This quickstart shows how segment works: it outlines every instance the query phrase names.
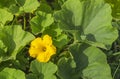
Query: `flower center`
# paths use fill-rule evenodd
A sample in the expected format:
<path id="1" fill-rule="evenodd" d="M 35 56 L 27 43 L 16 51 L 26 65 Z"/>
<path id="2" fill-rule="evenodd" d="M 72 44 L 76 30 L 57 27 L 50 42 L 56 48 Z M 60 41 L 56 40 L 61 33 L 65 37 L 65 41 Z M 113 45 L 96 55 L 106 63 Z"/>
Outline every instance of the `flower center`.
<path id="1" fill-rule="evenodd" d="M 42 50 L 44 53 L 46 51 L 46 47 L 43 47 Z"/>

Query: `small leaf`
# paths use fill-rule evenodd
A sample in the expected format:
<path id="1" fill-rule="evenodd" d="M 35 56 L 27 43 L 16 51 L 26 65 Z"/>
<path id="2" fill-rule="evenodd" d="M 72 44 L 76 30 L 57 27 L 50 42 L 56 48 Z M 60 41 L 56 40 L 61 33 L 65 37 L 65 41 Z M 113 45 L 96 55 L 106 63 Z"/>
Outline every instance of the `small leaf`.
<path id="1" fill-rule="evenodd" d="M 52 36 L 53 40 L 53 44 L 57 47 L 61 49 L 64 47 L 62 46 L 65 46 L 68 42 L 69 40 L 66 34 L 62 33 L 62 28 L 61 30 L 58 24 L 52 24 L 52 25 L 48 27 L 44 30 L 43 35 L 50 34 L 48 35 Z"/>
<path id="2" fill-rule="evenodd" d="M 61 48 L 68 43 L 69 40 L 68 39 L 66 34 L 62 34 L 58 36 L 54 41 L 55 46 L 59 48 Z"/>
<path id="3" fill-rule="evenodd" d="M 37 60 L 33 61 L 32 61 L 30 68 L 30 71 L 32 71 L 34 75 L 35 74 L 39 77 L 37 78 L 44 79 L 56 79 L 56 76 L 54 74 L 57 70 L 57 66 L 51 62 L 45 63 L 38 62 Z"/>
<path id="4" fill-rule="evenodd" d="M 15 0 L 0 0 L 0 8 L 4 8 L 4 7 L 8 8 L 13 4 L 15 4 Z"/>
<path id="5" fill-rule="evenodd" d="M 52 8 L 46 3 L 42 3 L 41 1 L 40 7 L 36 10 L 46 12 L 47 13 L 51 13 L 52 12 Z"/>
<path id="6" fill-rule="evenodd" d="M 32 12 L 36 10 L 37 8 L 37 6 L 38 8 L 40 4 L 39 3 L 37 0 L 24 0 L 26 1 L 19 4 L 23 5 L 21 8 L 20 6 L 20 11 L 28 12 Z M 22 4 L 24 3 L 24 5 Z"/>
<path id="7" fill-rule="evenodd" d="M 0 24 L 4 25 L 7 21 L 12 21 L 13 17 L 13 15 L 6 10 L 4 9 L 0 9 Z"/>
<path id="8" fill-rule="evenodd" d="M 0 79 L 25 79 L 25 75 L 23 71 L 22 73 L 22 71 L 10 68 L 7 68 L 3 69 L 0 73 Z"/>
<path id="9" fill-rule="evenodd" d="M 9 9 L 12 14 L 17 14 L 18 11 L 19 13 L 19 7 L 15 4 L 14 4 L 10 6 Z"/>
<path id="10" fill-rule="evenodd" d="M 37 11 L 37 15 L 31 19 L 30 24 L 31 24 L 32 32 L 35 34 L 39 33 L 44 31 L 46 27 L 50 26 L 54 21 L 54 20 L 51 14 L 48 14 L 44 12 L 39 11 L 38 13 Z"/>

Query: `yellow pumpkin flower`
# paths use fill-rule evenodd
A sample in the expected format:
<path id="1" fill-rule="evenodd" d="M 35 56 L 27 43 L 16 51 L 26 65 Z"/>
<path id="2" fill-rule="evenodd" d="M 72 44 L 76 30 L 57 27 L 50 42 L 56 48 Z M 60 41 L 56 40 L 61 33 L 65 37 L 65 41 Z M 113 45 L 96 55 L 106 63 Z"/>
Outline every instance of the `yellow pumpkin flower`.
<path id="1" fill-rule="evenodd" d="M 50 60 L 51 56 L 55 54 L 56 52 L 56 48 L 52 43 L 52 38 L 48 35 L 46 35 L 42 38 L 39 37 L 32 41 L 30 47 L 29 52 L 30 56 L 37 59 L 38 61 L 43 62 L 48 62 Z"/>

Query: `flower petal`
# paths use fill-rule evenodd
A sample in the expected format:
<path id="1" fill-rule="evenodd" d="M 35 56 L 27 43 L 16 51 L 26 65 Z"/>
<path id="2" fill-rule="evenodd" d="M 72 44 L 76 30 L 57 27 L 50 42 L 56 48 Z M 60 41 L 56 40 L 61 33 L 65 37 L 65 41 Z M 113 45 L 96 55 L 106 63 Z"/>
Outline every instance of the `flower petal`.
<path id="1" fill-rule="evenodd" d="M 56 48 L 53 44 L 52 46 L 52 38 L 48 35 L 46 35 L 42 38 L 44 39 L 37 37 L 39 38 L 37 38 L 31 42 L 31 45 L 29 51 L 30 56 L 36 58 L 38 61 L 43 62 L 48 62 L 50 60 L 51 56 L 55 54 L 56 52 Z"/>
<path id="2" fill-rule="evenodd" d="M 34 39 L 31 43 L 31 46 L 39 46 L 41 42 L 42 43 L 43 42 L 41 38 L 37 37 L 39 38 Z"/>
<path id="3" fill-rule="evenodd" d="M 40 53 L 37 57 L 36 59 L 41 62 L 48 62 L 49 61 L 51 56 L 47 53 Z"/>
<path id="4" fill-rule="evenodd" d="M 43 42 L 47 45 L 52 45 L 52 39 L 49 35 L 45 35 L 43 38 Z"/>
<path id="5" fill-rule="evenodd" d="M 48 51 L 50 55 L 52 55 L 56 53 L 56 47 L 52 45 L 51 46 L 47 46 L 47 53 Z"/>
<path id="6" fill-rule="evenodd" d="M 39 53 L 39 50 L 35 49 L 32 47 L 30 47 L 29 52 L 30 56 L 35 58 Z"/>

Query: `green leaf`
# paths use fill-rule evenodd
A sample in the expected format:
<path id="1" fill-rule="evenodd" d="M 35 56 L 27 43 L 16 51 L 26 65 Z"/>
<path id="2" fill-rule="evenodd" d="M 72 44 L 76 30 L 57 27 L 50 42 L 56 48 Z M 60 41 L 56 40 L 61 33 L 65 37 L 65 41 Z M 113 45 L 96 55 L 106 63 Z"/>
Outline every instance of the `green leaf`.
<path id="1" fill-rule="evenodd" d="M 13 14 L 17 14 L 19 11 L 19 6 L 18 6 L 15 4 L 14 4 L 9 7 L 9 11 Z"/>
<path id="2" fill-rule="evenodd" d="M 95 79 L 104 79 L 102 78 L 107 79 L 112 79 L 111 74 L 110 68 L 108 64 L 107 65 L 107 60 L 105 54 L 100 50 L 94 47 L 90 47 L 85 50 L 85 55 L 88 56 L 88 60 L 89 64 L 88 67 L 83 70 L 83 76 L 85 77 L 89 77 Z M 93 53 L 94 52 L 96 53 Z"/>
<path id="3" fill-rule="evenodd" d="M 38 78 L 43 79 L 56 79 L 56 76 L 54 74 L 57 70 L 57 66 L 51 62 L 45 63 L 37 62 L 39 61 L 36 60 L 32 61 L 32 62 L 30 66 L 30 71 L 32 71 L 34 75 L 35 74 L 36 74 Z"/>
<path id="4" fill-rule="evenodd" d="M 111 5 L 112 11 L 112 15 L 114 18 L 114 20 L 116 20 L 120 19 L 120 5 L 119 7 L 120 1 L 118 0 L 104 0 Z"/>
<path id="5" fill-rule="evenodd" d="M 0 0 L 0 8 L 4 8 L 4 7 L 8 8 L 13 4 L 15 4 L 15 0 Z"/>
<path id="6" fill-rule="evenodd" d="M 0 61 L 4 60 L 4 57 L 3 57 L 6 53 L 7 52 L 7 48 L 3 42 L 4 41 L 0 40 Z"/>
<path id="7" fill-rule="evenodd" d="M 77 79 L 79 78 L 74 75 L 76 74 L 75 71 L 76 64 L 73 59 L 69 58 L 66 58 L 64 57 L 59 60 L 57 66 L 58 64 L 58 70 L 57 74 L 60 78 L 61 79 Z"/>
<path id="8" fill-rule="evenodd" d="M 0 9 L 0 24 L 4 25 L 7 21 L 12 21 L 13 17 L 13 15 L 6 10 L 4 9 Z"/>
<path id="9" fill-rule="evenodd" d="M 51 14 L 48 14 L 44 12 L 39 11 L 38 13 L 37 11 L 37 15 L 31 19 L 30 24 L 31 24 L 32 32 L 35 34 L 39 33 L 44 31 L 46 27 L 50 26 L 54 21 L 54 20 Z"/>
<path id="10" fill-rule="evenodd" d="M 0 40 L 0 50 L 4 50 L 2 51 L 7 52 L 7 48 L 4 44 L 2 40 Z"/>
<path id="11" fill-rule="evenodd" d="M 71 54 L 72 56 L 68 58 L 63 58 L 58 61 L 58 71 L 57 75 L 62 79 L 81 79 L 81 73 L 83 69 L 87 66 L 87 59 L 85 55 L 83 54 L 82 53 L 82 49 L 83 51 L 86 47 L 87 46 L 88 48 L 88 45 L 83 46 L 82 45 L 80 49 L 80 44 L 76 44 L 76 45 L 70 47 L 70 51 L 69 52 L 73 53 Z"/>
<path id="12" fill-rule="evenodd" d="M 46 3 L 42 3 L 41 1 L 40 7 L 36 10 L 46 12 L 47 13 L 51 13 L 52 12 L 52 8 Z"/>
<path id="13" fill-rule="evenodd" d="M 66 0 L 58 0 L 58 4 L 62 6 L 63 5 L 65 1 L 68 1 Z"/>
<path id="14" fill-rule="evenodd" d="M 0 32 L 0 40 L 2 40 L 4 44 L 7 48 L 7 53 L 6 54 L 7 58 L 14 58 L 15 59 L 17 52 L 18 54 L 20 50 L 24 48 L 23 47 L 29 43 L 29 42 L 35 38 L 31 33 L 23 31 L 21 27 L 22 26 L 13 25 L 15 26 L 5 26 L 5 28 L 3 28 Z M 5 60 L 4 58 L 3 60 Z"/>
<path id="15" fill-rule="evenodd" d="M 71 52 L 76 63 L 76 72 L 80 73 L 78 74 L 79 75 L 77 76 L 82 75 L 81 77 L 84 79 L 112 79 L 110 68 L 108 64 L 107 65 L 107 60 L 106 56 L 101 50 L 97 48 L 92 46 L 88 46 L 84 44 L 83 45 L 79 45 L 77 44 L 70 47 L 70 52 Z"/>
<path id="16" fill-rule="evenodd" d="M 36 74 L 33 74 L 31 73 L 27 75 L 26 78 L 27 79 L 38 79 Z"/>
<path id="17" fill-rule="evenodd" d="M 68 39 L 66 34 L 62 34 L 58 36 L 54 41 L 55 46 L 59 48 L 61 48 L 68 43 Z"/>
<path id="18" fill-rule="evenodd" d="M 25 4 L 26 0 L 16 0 L 16 2 L 19 6 L 23 6 Z M 30 1 L 31 0 L 29 0 L 29 1 Z"/>
<path id="19" fill-rule="evenodd" d="M 48 34 L 54 38 L 59 36 L 60 34 L 61 36 L 62 30 L 63 29 L 60 29 L 59 25 L 55 23 L 56 24 L 53 24 L 44 30 L 43 35 Z"/>
<path id="20" fill-rule="evenodd" d="M 111 46 L 111 45 L 115 40 L 118 36 L 118 32 L 117 29 L 112 27 L 111 23 L 112 19 L 111 12 L 111 8 L 108 4 L 104 3 L 104 0 L 87 0 L 80 2 L 80 0 L 70 0 L 66 1 L 62 7 L 62 10 L 58 11 L 54 13 L 54 16 L 57 22 L 58 20 L 60 23 L 61 28 L 65 30 L 66 31 L 72 32 L 69 30 L 73 30 L 80 31 L 77 36 L 81 37 L 81 39 L 85 42 L 91 45 L 98 47 L 105 48 L 109 46 Z M 80 39 L 76 39 L 79 40 L 80 42 Z M 82 38 L 82 37 L 84 37 L 86 38 Z M 100 47 L 99 45 L 100 43 Z"/>
<path id="21" fill-rule="evenodd" d="M 10 68 L 7 68 L 3 69 L 0 73 L 0 79 L 25 79 L 25 75 L 23 71 L 22 73 L 22 71 Z"/>
<path id="22" fill-rule="evenodd" d="M 62 7 L 62 10 L 55 12 L 54 16 L 56 20 L 60 21 L 58 20 L 60 20 L 61 23 L 60 24 L 62 29 L 67 30 L 77 30 L 77 28 L 79 28 L 82 22 L 82 14 L 83 16 L 82 9 L 82 2 L 81 4 L 79 0 L 74 1 L 76 0 L 69 0 L 67 1 L 66 1 Z M 76 6 L 71 6 L 74 5 Z M 81 17 L 78 17 L 79 16 Z"/>
<path id="23" fill-rule="evenodd" d="M 40 4 L 39 3 L 37 0 L 25 0 L 26 1 L 19 4 L 23 5 L 23 6 L 20 7 L 20 11 L 29 12 L 27 13 L 35 11 L 37 8 L 37 6 L 38 8 Z M 24 5 L 23 4 L 24 2 Z"/>
<path id="24" fill-rule="evenodd" d="M 29 67 L 29 59 L 27 58 L 28 56 L 27 52 L 29 51 L 25 48 L 27 47 L 24 47 L 23 50 L 20 51 L 16 56 L 16 60 L 14 60 L 14 62 L 12 64 L 14 68 L 24 70 L 22 71 L 26 71 L 26 68 Z"/>

